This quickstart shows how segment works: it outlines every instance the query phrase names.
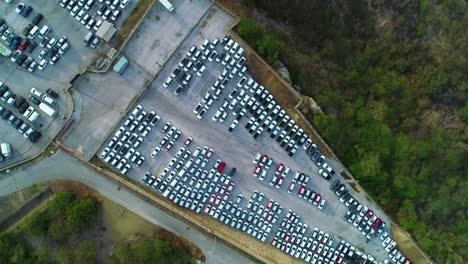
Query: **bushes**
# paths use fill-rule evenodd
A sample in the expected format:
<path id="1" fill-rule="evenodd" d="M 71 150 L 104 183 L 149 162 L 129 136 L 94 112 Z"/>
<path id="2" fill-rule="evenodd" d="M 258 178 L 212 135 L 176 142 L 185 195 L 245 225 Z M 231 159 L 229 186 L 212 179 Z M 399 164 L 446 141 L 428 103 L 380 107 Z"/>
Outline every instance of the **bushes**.
<path id="1" fill-rule="evenodd" d="M 77 233 L 93 227 L 91 223 L 96 214 L 99 202 L 90 197 L 79 198 L 76 194 L 69 192 L 58 192 L 49 203 L 49 205 L 47 209 L 36 214 L 29 222 L 26 227 L 26 231 L 32 235 L 42 238 L 49 237 L 56 240 L 63 240 L 75 233 Z"/>
<path id="2" fill-rule="evenodd" d="M 237 31 L 241 37 L 242 37 L 254 47 L 270 64 L 274 64 L 278 60 L 282 47 L 282 43 L 277 39 L 271 35 L 268 34 L 263 26 L 257 23 L 253 20 L 249 18 L 243 18 L 237 26 Z"/>
<path id="3" fill-rule="evenodd" d="M 156 236 L 155 235 L 152 239 L 142 240 L 122 244 L 116 251 L 116 253 L 110 261 L 110 264 L 139 263 L 143 264 L 148 263 L 154 263 L 157 259 L 157 263 L 166 264 L 174 264 L 178 263 L 183 264 L 195 263 L 194 259 L 190 257 L 190 255 L 181 248 L 175 244 L 170 244 L 163 241 Z"/>

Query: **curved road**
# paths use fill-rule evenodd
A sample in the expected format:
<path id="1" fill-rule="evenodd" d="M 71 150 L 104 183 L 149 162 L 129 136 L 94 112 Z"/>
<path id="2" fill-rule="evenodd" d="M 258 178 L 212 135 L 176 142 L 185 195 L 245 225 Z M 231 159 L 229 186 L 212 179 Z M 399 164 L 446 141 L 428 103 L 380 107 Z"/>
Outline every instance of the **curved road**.
<path id="1" fill-rule="evenodd" d="M 222 243 L 217 243 L 216 239 L 208 236 L 177 219 L 123 188 L 118 191 L 118 184 L 101 175 L 96 171 L 90 168 L 77 159 L 59 150 L 56 154 L 35 164 L 31 165 L 21 166 L 21 168 L 10 171 L 7 175 L 0 175 L 0 196 L 4 196 L 30 186 L 37 183 L 57 179 L 78 181 L 89 186 L 97 191 L 107 198 L 127 208 L 133 212 L 153 223 L 159 225 L 180 235 L 198 245 L 206 256 L 206 263 L 255 263 L 247 257 L 228 247 Z"/>

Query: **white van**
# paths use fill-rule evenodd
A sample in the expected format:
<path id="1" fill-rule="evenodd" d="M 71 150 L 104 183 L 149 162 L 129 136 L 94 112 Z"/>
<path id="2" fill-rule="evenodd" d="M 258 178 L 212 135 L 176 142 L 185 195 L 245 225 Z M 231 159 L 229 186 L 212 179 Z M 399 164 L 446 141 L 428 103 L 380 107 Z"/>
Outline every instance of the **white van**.
<path id="1" fill-rule="evenodd" d="M 200 147 L 197 147 L 193 154 L 192 153 L 193 157 L 198 157 L 199 153 L 200 153 L 201 149 Z"/>
<path id="2" fill-rule="evenodd" d="M 33 39 L 38 35 L 39 31 L 39 27 L 35 26 L 33 26 L 33 27 L 29 32 L 28 37 L 31 39 Z"/>
<path id="3" fill-rule="evenodd" d="M 185 164 L 184 168 L 189 169 L 187 168 L 191 168 L 190 167 L 193 163 L 194 159 L 192 158 Z"/>
<path id="4" fill-rule="evenodd" d="M 52 106 L 56 104 L 56 101 L 50 97 L 45 95 L 44 95 L 42 99 L 47 103 Z"/>
<path id="5" fill-rule="evenodd" d="M 186 169 L 184 168 L 182 168 L 180 172 L 178 174 L 179 177 L 183 177 L 184 173 L 185 175 Z"/>
<path id="6" fill-rule="evenodd" d="M 0 145 L 1 153 L 5 158 L 9 158 L 11 155 L 11 147 L 9 143 L 1 143 Z"/>
<path id="7" fill-rule="evenodd" d="M 35 111 L 29 116 L 28 120 L 33 123 L 35 123 L 40 116 L 40 115 L 41 114 L 36 111 Z"/>
<path id="8" fill-rule="evenodd" d="M 49 25 L 44 25 L 41 29 L 39 33 L 39 37 L 42 38 L 43 38 L 49 33 L 50 29 L 48 26 Z"/>
<path id="9" fill-rule="evenodd" d="M 67 42 L 66 42 L 60 47 L 59 52 L 59 54 L 63 55 L 70 47 L 69 43 Z"/>

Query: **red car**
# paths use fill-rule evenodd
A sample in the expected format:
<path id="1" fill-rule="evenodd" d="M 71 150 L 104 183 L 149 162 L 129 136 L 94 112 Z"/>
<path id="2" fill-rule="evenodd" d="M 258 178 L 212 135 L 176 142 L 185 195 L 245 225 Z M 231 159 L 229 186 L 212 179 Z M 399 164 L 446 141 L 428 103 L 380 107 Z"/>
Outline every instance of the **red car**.
<path id="1" fill-rule="evenodd" d="M 23 39 L 23 41 L 21 41 L 17 48 L 18 50 L 23 51 L 26 49 L 30 42 L 29 39 L 25 38 L 27 39 Z"/>
<path id="2" fill-rule="evenodd" d="M 375 230 L 377 230 L 380 226 L 382 222 L 381 218 L 379 218 L 372 224 L 372 228 Z"/>
<path id="3" fill-rule="evenodd" d="M 190 144 L 193 140 L 193 138 L 191 137 L 189 137 L 185 140 L 184 145 L 186 147 L 190 145 Z"/>
<path id="4" fill-rule="evenodd" d="M 224 171 L 226 164 L 224 161 L 222 162 L 221 163 L 218 169 L 218 172 L 221 173 Z"/>
<path id="5" fill-rule="evenodd" d="M 276 171 L 276 173 L 277 175 L 281 173 L 284 169 L 284 165 L 281 163 L 277 166 Z"/>
<path id="6" fill-rule="evenodd" d="M 303 196 L 305 192 L 305 187 L 302 185 L 301 185 L 297 193 L 298 198 L 299 197 L 303 197 Z"/>

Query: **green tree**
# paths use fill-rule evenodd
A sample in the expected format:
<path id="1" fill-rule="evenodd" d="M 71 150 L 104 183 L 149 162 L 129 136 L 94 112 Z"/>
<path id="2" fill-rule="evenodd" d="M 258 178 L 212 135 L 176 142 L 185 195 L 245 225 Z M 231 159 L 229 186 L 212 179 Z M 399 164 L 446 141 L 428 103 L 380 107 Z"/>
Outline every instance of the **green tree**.
<path id="1" fill-rule="evenodd" d="M 98 208 L 98 202 L 93 199 L 94 198 L 89 197 L 85 197 L 67 209 L 66 214 L 66 218 L 67 224 L 71 231 L 79 231 L 91 227 L 89 224 L 91 220 L 95 217 L 96 212 Z"/>
<path id="2" fill-rule="evenodd" d="M 68 248 L 64 247 L 61 247 L 57 249 L 56 254 L 56 259 L 59 263 L 64 264 L 69 264 L 73 263 L 73 257 L 72 253 Z"/>
<path id="3" fill-rule="evenodd" d="M 80 244 L 74 253 L 75 257 L 75 263 L 80 264 L 90 264 L 97 263 L 97 257 L 96 259 L 97 252 L 97 248 L 93 241 L 89 240 L 85 240 L 80 243 Z"/>
<path id="4" fill-rule="evenodd" d="M 401 226 L 408 230 L 412 230 L 414 226 L 417 221 L 417 217 L 414 204 L 411 200 L 404 200 L 402 204 L 398 213 L 397 214 Z"/>
<path id="5" fill-rule="evenodd" d="M 26 227 L 26 231 L 32 235 L 37 236 L 44 238 L 47 234 L 48 227 L 50 222 L 48 212 L 46 211 L 42 211 L 37 213 L 31 218 L 31 219 L 29 223 L 28 223 Z"/>

